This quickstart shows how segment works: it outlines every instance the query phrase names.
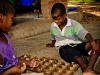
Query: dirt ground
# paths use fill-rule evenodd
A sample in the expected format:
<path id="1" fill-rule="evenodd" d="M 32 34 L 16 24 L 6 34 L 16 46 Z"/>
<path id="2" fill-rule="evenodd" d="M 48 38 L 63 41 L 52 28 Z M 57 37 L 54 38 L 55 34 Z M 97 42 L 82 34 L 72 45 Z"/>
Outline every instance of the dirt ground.
<path id="1" fill-rule="evenodd" d="M 59 52 L 57 50 L 56 51 L 54 47 L 52 48 L 47 48 L 46 45 L 48 43 L 51 41 L 50 38 L 49 32 L 45 32 L 37 35 L 29 36 L 22 39 L 14 40 L 12 40 L 14 45 L 15 51 L 18 57 L 24 54 L 28 54 L 33 56 L 42 57 L 49 57 L 54 58 L 59 60 L 59 62 L 65 62 L 64 59 L 63 61 L 59 55 Z M 86 29 L 92 33 L 93 37 L 100 39 L 100 30 L 99 32 L 100 28 L 100 4 L 93 4 L 95 5 L 87 4 L 81 4 L 83 5 L 77 4 L 77 7 L 78 5 L 81 9 L 82 8 L 83 13 L 83 17 L 81 22 Z M 40 18 L 37 18 L 37 13 L 34 13 L 33 15 L 33 12 L 31 17 L 31 13 L 29 11 L 29 13 L 19 14 L 16 16 L 18 17 L 14 22 L 13 27 L 12 25 L 12 30 L 14 30 L 14 29 L 18 30 L 19 27 L 21 30 L 21 27 L 23 31 L 26 25 L 26 30 L 28 26 L 33 26 L 31 25 L 27 25 L 30 24 L 34 24 L 38 26 L 39 22 L 40 20 L 40 24 L 43 25 L 44 23 L 42 16 L 42 14 L 40 14 Z M 47 25 L 51 23 L 51 20 L 50 22 L 49 20 Z M 100 71 L 99 67 L 98 69 L 95 70 Z M 79 73 L 75 75 L 80 75 Z M 30 32 L 28 31 L 24 30 L 27 32 Z M 38 20 L 38 21 L 36 21 L 34 20 Z M 35 23 L 37 22 L 38 22 L 38 23 Z M 20 36 L 19 34 L 18 36 Z"/>
<path id="2" fill-rule="evenodd" d="M 81 23 L 84 24 L 100 24 L 100 3 L 68 3 L 68 5 L 74 5 L 79 7 L 80 9 L 81 7 L 81 11 L 83 12 L 83 17 Z M 20 13 L 16 14 L 16 16 L 23 15 L 24 14 L 28 14 L 26 15 L 34 14 L 32 12 L 34 11 L 30 12 L 32 13 L 28 12 Z M 37 15 L 35 15 L 33 16 L 38 18 L 38 17 L 38 13 L 34 13 L 37 14 Z M 39 16 L 42 17 L 41 14 Z M 29 20 L 30 20 L 30 19 L 29 18 Z"/>
<path id="3" fill-rule="evenodd" d="M 83 17 L 81 23 L 84 24 L 100 24 L 100 3 L 86 3 L 82 4 L 78 4 L 78 6 L 82 9 L 83 13 Z"/>

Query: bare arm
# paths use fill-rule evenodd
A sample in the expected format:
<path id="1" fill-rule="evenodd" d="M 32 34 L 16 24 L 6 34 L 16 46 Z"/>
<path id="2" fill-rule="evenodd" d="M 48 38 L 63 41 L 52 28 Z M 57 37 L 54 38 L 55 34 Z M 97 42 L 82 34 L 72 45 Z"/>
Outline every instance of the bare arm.
<path id="1" fill-rule="evenodd" d="M 26 60 L 19 59 L 19 62 L 20 64 L 25 63 L 27 67 L 28 66 L 30 65 L 30 61 L 26 61 Z"/>
<path id="2" fill-rule="evenodd" d="M 90 41 L 92 48 L 92 50 L 96 51 L 99 55 L 100 53 L 100 40 L 94 40 L 90 33 L 88 33 L 87 35 L 86 33 L 86 38 Z"/>
<path id="3" fill-rule="evenodd" d="M 27 65 L 25 66 L 33 67 L 37 67 L 38 66 L 40 62 L 38 58 L 34 58 L 30 60 L 25 60 L 19 59 L 20 64 L 25 63 Z"/>
<path id="4" fill-rule="evenodd" d="M 93 41 L 93 38 L 90 33 L 87 33 L 85 37 L 85 38 L 91 42 Z"/>
<path id="5" fill-rule="evenodd" d="M 2 73 L 0 75 L 20 75 L 25 71 L 26 67 L 25 63 L 22 65 L 16 65 L 14 66 Z"/>
<path id="6" fill-rule="evenodd" d="M 33 67 L 37 67 L 39 64 L 39 60 L 36 58 L 33 59 L 29 61 L 19 59 L 20 64 L 18 65 L 16 65 L 6 71 L 1 74 L 0 75 L 20 75 L 25 71 L 26 67 L 26 66 Z"/>
<path id="7" fill-rule="evenodd" d="M 54 47 L 56 40 L 52 40 L 51 43 L 46 44 L 47 47 Z"/>
<path id="8" fill-rule="evenodd" d="M 23 73 L 26 68 L 26 65 L 24 64 L 20 65 L 16 65 L 10 68 L 4 72 L 0 74 L 1 75 L 19 75 Z M 3 61 L 1 53 L 0 56 L 0 65 L 3 65 Z M 23 67 L 22 69 L 20 68 Z"/>

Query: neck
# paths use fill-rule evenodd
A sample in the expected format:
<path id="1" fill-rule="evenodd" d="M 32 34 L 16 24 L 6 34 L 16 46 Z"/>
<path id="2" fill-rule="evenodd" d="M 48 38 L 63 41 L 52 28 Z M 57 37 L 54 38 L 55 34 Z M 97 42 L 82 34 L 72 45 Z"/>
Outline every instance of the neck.
<path id="1" fill-rule="evenodd" d="M 64 22 L 60 25 L 57 26 L 62 30 L 66 25 L 67 23 L 67 18 L 65 18 Z"/>
<path id="2" fill-rule="evenodd" d="M 67 23 L 67 18 L 65 18 L 64 23 L 65 26 Z"/>

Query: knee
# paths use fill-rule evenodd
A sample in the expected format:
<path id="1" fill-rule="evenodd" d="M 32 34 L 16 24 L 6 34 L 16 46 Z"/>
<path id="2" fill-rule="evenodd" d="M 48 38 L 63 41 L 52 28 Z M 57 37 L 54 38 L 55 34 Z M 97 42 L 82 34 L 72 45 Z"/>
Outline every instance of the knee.
<path id="1" fill-rule="evenodd" d="M 78 57 L 74 60 L 81 65 L 81 64 L 84 65 L 82 64 L 87 64 L 88 62 L 87 58 L 83 57 Z"/>
<path id="2" fill-rule="evenodd" d="M 100 39 L 96 39 L 95 42 L 99 42 L 100 45 Z"/>
<path id="3" fill-rule="evenodd" d="M 90 42 L 88 42 L 85 47 L 85 48 L 88 53 L 89 49 L 90 51 L 92 47 Z"/>

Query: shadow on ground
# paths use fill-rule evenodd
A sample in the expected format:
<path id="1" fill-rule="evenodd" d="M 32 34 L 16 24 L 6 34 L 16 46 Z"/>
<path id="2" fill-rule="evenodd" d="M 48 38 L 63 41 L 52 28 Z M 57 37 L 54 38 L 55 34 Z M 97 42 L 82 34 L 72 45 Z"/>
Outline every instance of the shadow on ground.
<path id="1" fill-rule="evenodd" d="M 33 20 L 33 18 L 15 18 L 13 21 L 13 25 L 12 23 L 13 26 L 17 25 L 21 23 L 27 22 Z"/>

